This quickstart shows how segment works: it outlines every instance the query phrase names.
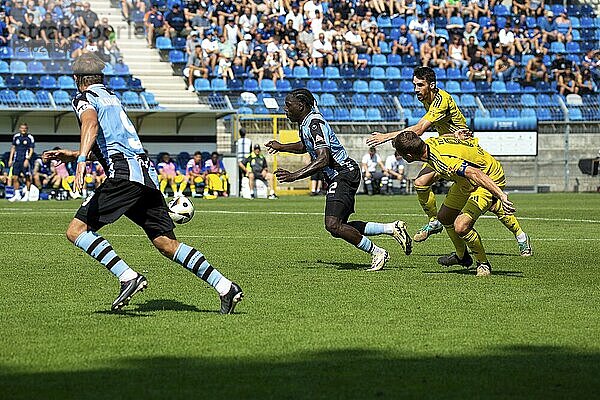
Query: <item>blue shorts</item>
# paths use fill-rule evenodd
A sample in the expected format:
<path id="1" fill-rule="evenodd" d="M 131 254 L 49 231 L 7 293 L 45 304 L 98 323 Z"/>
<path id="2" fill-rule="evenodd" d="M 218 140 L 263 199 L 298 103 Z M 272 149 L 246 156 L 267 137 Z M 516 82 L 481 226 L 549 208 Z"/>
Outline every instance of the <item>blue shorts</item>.
<path id="1" fill-rule="evenodd" d="M 26 176 L 31 176 L 31 161 L 29 167 L 27 168 L 24 167 L 24 160 L 16 160 L 13 164 L 11 168 L 12 168 L 12 175 L 15 176 L 19 176 L 22 174 Z"/>

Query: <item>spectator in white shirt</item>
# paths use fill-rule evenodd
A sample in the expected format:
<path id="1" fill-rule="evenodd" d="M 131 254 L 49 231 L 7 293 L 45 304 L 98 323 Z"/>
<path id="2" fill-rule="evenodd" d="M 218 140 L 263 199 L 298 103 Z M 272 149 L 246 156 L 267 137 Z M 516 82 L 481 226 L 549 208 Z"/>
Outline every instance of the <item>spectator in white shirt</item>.
<path id="1" fill-rule="evenodd" d="M 323 7 L 320 1 L 321 0 L 309 0 L 303 5 L 304 16 L 307 20 L 311 20 L 316 17 L 314 16 L 316 15 L 315 11 L 318 10 L 322 16 L 324 12 Z"/>
<path id="2" fill-rule="evenodd" d="M 323 28 L 323 17 L 319 10 L 317 10 L 319 9 L 315 10 L 315 17 L 311 19 L 311 28 L 312 32 L 316 35 L 322 32 L 323 31 L 322 26 Z"/>
<path id="3" fill-rule="evenodd" d="M 211 70 L 214 71 L 217 62 L 219 50 L 219 42 L 217 37 L 213 35 L 213 31 L 209 30 L 206 33 L 206 38 L 202 40 L 201 46 L 203 53 L 203 57 L 206 63 L 210 63 Z"/>
<path id="4" fill-rule="evenodd" d="M 319 35 L 319 39 L 313 42 L 312 51 L 312 57 L 315 63 L 319 67 L 323 68 L 323 60 L 325 59 L 328 65 L 332 65 L 334 58 L 333 48 L 331 43 L 325 39 L 325 35 L 322 31 Z"/>
<path id="5" fill-rule="evenodd" d="M 407 194 L 407 181 L 406 177 L 407 173 L 407 163 L 400 154 L 395 155 L 391 155 L 387 157 L 385 163 L 385 167 L 384 178 L 382 178 L 382 186 L 385 186 L 387 183 L 387 193 L 392 195 L 393 180 L 398 180 L 400 183 L 400 194 Z"/>
<path id="6" fill-rule="evenodd" d="M 253 53 L 252 34 L 246 33 L 243 38 L 244 40 L 240 41 L 237 46 L 236 52 L 236 56 L 241 60 L 242 65 L 245 69 L 248 61 Z"/>
<path id="7" fill-rule="evenodd" d="M 382 179 L 384 176 L 385 167 L 380 156 L 376 152 L 376 147 L 370 147 L 368 153 L 363 156 L 362 161 L 362 169 L 365 188 L 366 188 L 368 195 L 374 195 L 374 189 L 375 187 L 379 193 Z M 381 169 L 381 171 L 377 171 L 378 165 Z"/>
<path id="8" fill-rule="evenodd" d="M 243 26 L 248 25 L 250 26 L 250 30 L 253 31 L 255 30 L 258 24 L 258 19 L 256 15 L 252 13 L 252 9 L 249 7 L 245 7 L 244 12 L 244 14 L 239 17 L 238 24 L 243 27 Z"/>
<path id="9" fill-rule="evenodd" d="M 505 28 L 501 29 L 498 36 L 500 45 L 502 49 L 502 53 L 507 53 L 511 55 L 515 55 L 515 37 L 513 31 L 511 30 L 511 26 L 510 22 L 507 22 Z"/>
<path id="10" fill-rule="evenodd" d="M 410 33 L 416 37 L 419 42 L 424 40 L 428 34 L 434 34 L 432 27 L 429 22 L 424 16 L 423 14 L 419 14 L 417 18 L 410 21 L 408 28 Z"/>
<path id="11" fill-rule="evenodd" d="M 304 19 L 302 15 L 299 11 L 299 10 L 298 6 L 293 6 L 291 11 L 287 14 L 286 19 L 286 23 L 291 20 L 293 21 L 293 27 L 296 31 L 300 32 L 303 30 L 304 26 Z"/>

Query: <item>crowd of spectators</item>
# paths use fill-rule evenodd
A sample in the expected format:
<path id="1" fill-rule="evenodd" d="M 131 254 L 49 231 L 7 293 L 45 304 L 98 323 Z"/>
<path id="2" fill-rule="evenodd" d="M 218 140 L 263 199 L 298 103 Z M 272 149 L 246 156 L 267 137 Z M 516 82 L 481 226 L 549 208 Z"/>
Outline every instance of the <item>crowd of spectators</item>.
<path id="1" fill-rule="evenodd" d="M 565 9 L 556 15 L 546 9 L 544 0 L 513 0 L 510 17 L 499 17 L 492 10 L 502 2 L 495 0 L 436 0 L 426 1 L 404 0 L 333 0 L 329 2 L 318 0 L 295 1 L 291 0 L 187 0 L 168 11 L 165 0 L 153 0 L 144 18 L 149 46 L 153 47 L 157 34 L 169 37 L 185 37 L 190 91 L 194 77 L 222 76 L 226 80 L 241 74 L 248 74 L 258 80 L 269 79 L 275 81 L 285 78 L 284 67 L 346 65 L 364 69 L 369 60 L 360 54 L 382 54 L 382 42 L 386 41 L 392 54 L 416 56 L 416 63 L 441 68 L 459 68 L 471 80 L 517 80 L 533 85 L 537 81 L 556 81 L 561 92 L 595 91 L 600 69 L 600 54 L 590 51 L 588 61 L 580 66 L 570 62 L 572 75 L 550 73 L 548 55 L 555 58 L 551 48 L 553 42 L 567 44 L 573 41 L 573 27 Z M 393 39 L 377 25 L 377 19 L 381 16 L 393 18 L 402 17 L 405 21 Z M 445 29 L 437 29 L 441 20 Z M 148 5 L 138 2 L 144 10 Z"/>
<path id="2" fill-rule="evenodd" d="M 45 49 L 48 53 L 59 56 L 54 58 L 75 58 L 86 52 L 93 52 L 104 61 L 114 64 L 122 60 L 114 29 L 105 17 L 101 18 L 92 10 L 88 2 L 84 2 L 65 0 L 29 0 L 25 2 L 21 0 L 8 1 L 4 0 L 0 8 L 0 46 L 12 46 L 17 52 L 22 49 L 30 49 L 34 50 Z"/>

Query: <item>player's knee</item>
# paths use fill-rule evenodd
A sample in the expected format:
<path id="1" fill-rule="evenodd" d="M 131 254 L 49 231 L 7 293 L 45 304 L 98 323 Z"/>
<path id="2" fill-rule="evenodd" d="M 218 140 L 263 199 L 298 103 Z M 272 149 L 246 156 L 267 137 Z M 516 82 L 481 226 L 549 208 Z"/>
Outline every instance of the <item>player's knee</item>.
<path id="1" fill-rule="evenodd" d="M 414 186 L 416 187 L 418 186 L 424 188 L 422 189 L 429 188 L 431 185 L 431 180 L 429 176 L 425 175 L 421 176 L 418 176 L 414 181 Z"/>
<path id="2" fill-rule="evenodd" d="M 340 237 L 340 232 L 342 223 L 341 222 L 338 218 L 326 217 L 325 222 L 325 227 L 328 232 L 334 237 Z"/>
<path id="3" fill-rule="evenodd" d="M 463 218 L 458 218 L 454 223 L 454 227 L 455 231 L 459 236 L 463 236 L 467 234 L 472 228 L 470 223 L 467 219 Z"/>
<path id="4" fill-rule="evenodd" d="M 76 219 L 74 219 L 70 224 L 68 228 L 67 227 L 66 236 L 67 238 L 70 242 L 75 243 L 76 239 L 83 233 L 87 230 L 87 225 L 84 223 Z"/>
<path id="5" fill-rule="evenodd" d="M 153 239 L 152 242 L 156 249 L 164 256 L 172 260 L 180 243 L 175 239 L 174 235 L 164 234 Z"/>

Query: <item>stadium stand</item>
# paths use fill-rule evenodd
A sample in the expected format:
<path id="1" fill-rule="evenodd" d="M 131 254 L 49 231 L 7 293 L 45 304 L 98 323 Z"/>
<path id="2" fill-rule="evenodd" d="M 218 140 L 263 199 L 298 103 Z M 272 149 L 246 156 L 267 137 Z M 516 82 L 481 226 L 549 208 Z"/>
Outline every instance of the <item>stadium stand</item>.
<path id="1" fill-rule="evenodd" d="M 22 2 L 10 2 L 2 0 L 0 10 L 3 16 L 0 20 L 0 64 L 1 88 L 7 88 L 8 92 L 3 92 L 1 104 L 5 107 L 18 107 L 54 109 L 59 108 L 70 108 L 70 98 L 77 90 L 72 75 L 70 64 L 73 59 L 85 52 L 95 52 L 105 63 L 106 86 L 121 96 L 126 95 L 126 107 L 130 109 L 148 109 L 160 107 L 151 96 L 140 96 L 145 90 L 140 80 L 132 76 L 127 65 L 123 63 L 121 55 L 115 39 L 115 32 L 105 18 L 100 18 L 88 5 L 74 2 L 57 3 L 43 0 L 36 3 L 23 6 Z M 32 19 L 27 20 L 29 14 Z M 148 103 L 147 98 L 153 101 Z"/>

